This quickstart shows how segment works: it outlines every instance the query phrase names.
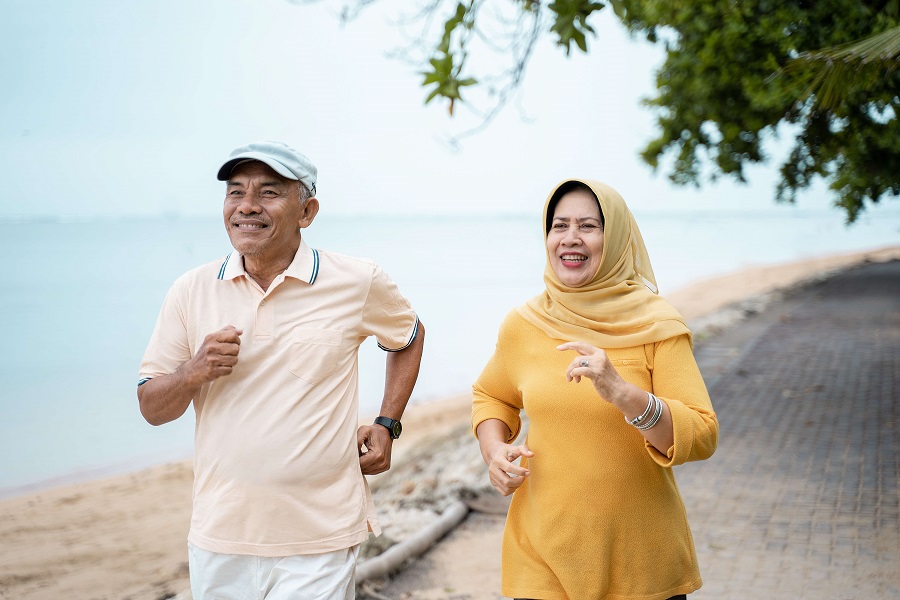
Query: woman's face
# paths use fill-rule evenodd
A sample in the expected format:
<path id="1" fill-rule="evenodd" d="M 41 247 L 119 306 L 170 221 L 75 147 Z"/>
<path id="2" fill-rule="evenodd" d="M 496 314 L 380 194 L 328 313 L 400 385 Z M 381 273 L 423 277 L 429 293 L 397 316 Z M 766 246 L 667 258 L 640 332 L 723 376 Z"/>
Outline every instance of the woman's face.
<path id="1" fill-rule="evenodd" d="M 558 279 L 566 286 L 576 288 L 587 284 L 598 271 L 602 255 L 604 238 L 599 205 L 593 195 L 586 190 L 575 190 L 562 196 L 556 205 L 547 239 L 547 246 L 551 266 Z"/>

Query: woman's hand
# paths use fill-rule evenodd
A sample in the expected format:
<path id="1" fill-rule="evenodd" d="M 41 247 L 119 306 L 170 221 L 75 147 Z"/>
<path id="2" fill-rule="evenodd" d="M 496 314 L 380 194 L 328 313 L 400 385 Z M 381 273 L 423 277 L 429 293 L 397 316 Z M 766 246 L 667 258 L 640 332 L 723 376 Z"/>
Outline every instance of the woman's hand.
<path id="1" fill-rule="evenodd" d="M 557 347 L 557 350 L 564 351 L 574 350 L 579 354 L 566 369 L 566 377 L 568 381 L 580 382 L 581 377 L 586 377 L 592 382 L 599 395 L 607 401 L 621 408 L 629 393 L 629 385 L 618 373 L 604 351 L 584 342 L 568 342 Z"/>
<path id="2" fill-rule="evenodd" d="M 489 478 L 492 485 L 504 496 L 509 496 L 523 484 L 530 471 L 512 462 L 521 457 L 533 457 L 534 453 L 525 445 L 515 446 L 501 442 L 496 442 L 490 446 L 487 452 L 489 458 L 488 463 Z"/>
<path id="3" fill-rule="evenodd" d="M 524 444 L 516 446 L 506 442 L 512 437 L 509 427 L 502 421 L 493 417 L 481 422 L 476 428 L 476 435 L 478 439 L 482 456 L 488 467 L 490 483 L 504 496 L 509 496 L 524 483 L 525 478 L 530 474 L 529 470 L 512 463 L 520 457 L 532 458 L 535 454 Z"/>
<path id="4" fill-rule="evenodd" d="M 605 400 L 617 407 L 628 421 L 643 413 L 649 400 L 647 392 L 624 380 L 615 369 L 604 351 L 584 342 L 569 342 L 556 347 L 561 351 L 575 350 L 579 354 L 569 365 L 566 370 L 567 381 L 580 382 L 581 376 L 590 379 L 599 395 Z M 674 443 L 674 432 L 671 414 L 668 405 L 663 401 L 661 415 L 657 425 L 649 429 L 640 431 L 641 435 L 662 454 L 667 454 Z"/>

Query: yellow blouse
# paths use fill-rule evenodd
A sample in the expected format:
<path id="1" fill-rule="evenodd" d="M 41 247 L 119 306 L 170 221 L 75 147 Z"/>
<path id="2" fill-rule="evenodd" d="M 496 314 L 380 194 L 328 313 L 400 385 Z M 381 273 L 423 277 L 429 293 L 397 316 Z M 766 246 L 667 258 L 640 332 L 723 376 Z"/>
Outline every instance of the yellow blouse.
<path id="1" fill-rule="evenodd" d="M 521 427 L 520 410 L 524 409 L 530 421 L 526 443 L 535 456 L 522 462 L 532 472 L 513 496 L 504 534 L 502 568 L 502 595 L 509 597 L 547 599 L 623 599 L 662 600 L 699 589 L 701 580 L 686 514 L 671 467 L 689 461 L 707 459 L 717 446 L 718 424 L 705 385 L 693 357 L 688 334 L 641 346 L 606 349 L 610 360 L 624 379 L 655 394 L 669 406 L 674 426 L 674 444 L 665 455 L 653 448 L 613 405 L 600 398 L 589 379 L 578 384 L 565 382 L 565 370 L 575 353 L 555 350 L 561 340 L 552 339 L 513 310 L 502 323 L 496 350 L 474 386 L 472 427 L 491 417 L 505 422 L 516 437 Z"/>

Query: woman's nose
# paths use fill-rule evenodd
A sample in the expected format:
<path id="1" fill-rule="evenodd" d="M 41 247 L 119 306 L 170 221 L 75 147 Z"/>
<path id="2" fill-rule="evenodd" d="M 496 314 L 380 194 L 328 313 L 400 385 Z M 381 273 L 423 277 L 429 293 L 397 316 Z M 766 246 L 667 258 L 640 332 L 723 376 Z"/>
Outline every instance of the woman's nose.
<path id="1" fill-rule="evenodd" d="M 562 242 L 568 245 L 579 244 L 581 243 L 580 237 L 580 233 L 577 228 L 569 227 L 566 232 Z"/>

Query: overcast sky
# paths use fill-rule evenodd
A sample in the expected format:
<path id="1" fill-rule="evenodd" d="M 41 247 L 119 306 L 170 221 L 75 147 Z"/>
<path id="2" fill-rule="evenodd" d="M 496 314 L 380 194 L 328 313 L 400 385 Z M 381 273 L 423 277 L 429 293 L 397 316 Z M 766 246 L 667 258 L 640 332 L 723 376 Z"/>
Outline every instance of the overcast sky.
<path id="1" fill-rule="evenodd" d="M 519 98 L 486 131 L 466 139 L 456 152 L 444 141 L 474 121 L 448 119 L 444 105 L 427 105 L 415 67 L 387 56 L 405 41 L 392 21 L 414 5 L 383 1 L 344 27 L 336 16 L 341 4 L 329 0 L 303 7 L 279 0 L 1 0 L 6 28 L 0 43 L 0 77 L 4 90 L 0 103 L 0 167 L 7 185 L 5 219 L 29 215 L 75 217 L 219 213 L 223 190 L 214 173 L 234 147 L 259 139 L 281 139 L 306 153 L 319 166 L 319 199 L 331 214 L 384 213 L 532 212 L 559 179 L 586 176 L 613 184 L 635 208 L 710 207 L 725 210 L 772 208 L 776 166 L 750 169 L 750 186 L 722 183 L 702 189 L 676 188 L 641 164 L 637 152 L 654 135 L 653 115 L 638 102 L 652 93 L 654 73 L 663 53 L 645 42 L 629 40 L 611 14 L 594 17 L 599 36 L 590 41 L 591 55 L 567 57 L 547 40 L 538 49 Z M 825 207 L 831 201 L 820 193 L 807 193 L 800 207 Z"/>

